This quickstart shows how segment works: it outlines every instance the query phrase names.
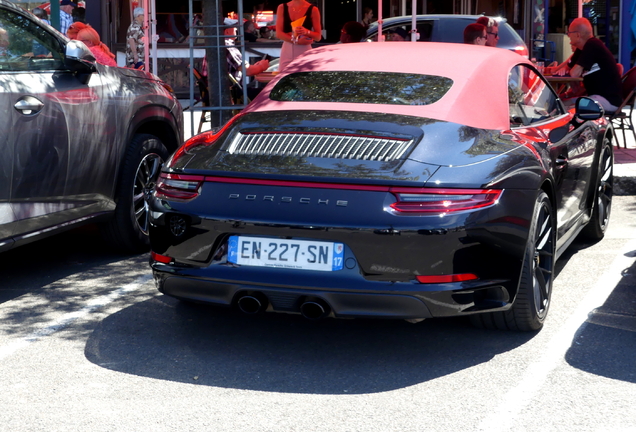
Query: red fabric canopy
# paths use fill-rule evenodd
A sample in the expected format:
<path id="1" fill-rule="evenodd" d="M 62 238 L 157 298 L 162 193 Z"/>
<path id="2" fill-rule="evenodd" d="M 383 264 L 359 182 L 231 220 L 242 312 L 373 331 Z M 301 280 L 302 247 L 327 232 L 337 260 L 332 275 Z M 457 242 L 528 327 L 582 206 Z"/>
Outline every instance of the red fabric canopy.
<path id="1" fill-rule="evenodd" d="M 339 44 L 312 49 L 292 62 L 281 75 L 271 82 L 244 112 L 276 110 L 324 110 L 355 111 L 403 114 L 457 123 L 478 128 L 502 130 L 509 129 L 508 80 L 510 70 L 517 64 L 531 64 L 528 60 L 518 54 L 502 49 L 475 45 L 423 42 L 403 42 Z M 303 71 L 371 71 L 413 73 L 448 77 L 454 81 L 449 91 L 438 101 L 429 105 L 401 105 L 322 102 L 282 102 L 269 100 L 269 91 L 280 78 L 288 74 Z"/>

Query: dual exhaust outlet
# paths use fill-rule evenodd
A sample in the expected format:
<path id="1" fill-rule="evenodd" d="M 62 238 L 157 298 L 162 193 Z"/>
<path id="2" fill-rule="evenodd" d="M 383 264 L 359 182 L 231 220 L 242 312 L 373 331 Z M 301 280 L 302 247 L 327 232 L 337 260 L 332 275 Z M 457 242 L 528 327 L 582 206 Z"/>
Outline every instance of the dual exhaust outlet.
<path id="1" fill-rule="evenodd" d="M 250 315 L 254 315 L 266 310 L 269 304 L 267 297 L 261 293 L 254 293 L 240 296 L 237 301 L 238 308 L 244 313 Z M 318 320 L 328 316 L 331 311 L 330 307 L 323 301 L 319 299 L 308 299 L 301 303 L 299 310 L 303 317 L 310 320 Z"/>

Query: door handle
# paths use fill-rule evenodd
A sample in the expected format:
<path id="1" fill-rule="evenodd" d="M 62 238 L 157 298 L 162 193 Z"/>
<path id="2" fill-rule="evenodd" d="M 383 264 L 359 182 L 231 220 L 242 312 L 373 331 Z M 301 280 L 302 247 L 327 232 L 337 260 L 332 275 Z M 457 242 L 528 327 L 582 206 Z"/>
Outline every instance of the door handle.
<path id="1" fill-rule="evenodd" d="M 557 169 L 563 169 L 567 166 L 569 162 L 567 158 L 567 157 L 560 156 L 556 158 L 555 162 Z"/>
<path id="2" fill-rule="evenodd" d="M 33 115 L 39 112 L 44 106 L 43 102 L 36 98 L 32 96 L 24 96 L 14 105 L 15 109 L 19 111 L 25 115 Z"/>

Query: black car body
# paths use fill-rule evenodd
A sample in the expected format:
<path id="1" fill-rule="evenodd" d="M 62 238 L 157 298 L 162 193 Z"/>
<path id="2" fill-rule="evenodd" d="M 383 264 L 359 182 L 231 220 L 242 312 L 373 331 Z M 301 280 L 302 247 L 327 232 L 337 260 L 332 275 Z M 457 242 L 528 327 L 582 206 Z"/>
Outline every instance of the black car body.
<path id="1" fill-rule="evenodd" d="M 151 266 L 161 292 L 185 300 L 237 306 L 248 314 L 262 310 L 300 313 L 308 317 L 376 317 L 409 319 L 469 315 L 482 326 L 531 331 L 542 327 L 549 305 L 555 259 L 583 229 L 592 238 L 601 239 L 607 225 L 612 193 L 612 132 L 598 104 L 582 98 L 576 112 L 566 110 L 550 86 L 526 59 L 508 51 L 460 44 L 370 43 L 324 47 L 308 52 L 271 83 L 248 108 L 217 133 L 211 132 L 192 138 L 168 161 L 151 201 Z M 406 64 L 397 61 L 408 50 L 414 60 Z M 474 66 L 470 71 L 460 67 L 465 60 Z M 387 59 L 379 65 L 372 56 Z M 480 80 L 486 70 L 489 78 Z"/>
<path id="2" fill-rule="evenodd" d="M 432 15 L 417 15 L 416 24 L 420 42 L 440 42 L 463 43 L 463 31 L 468 24 L 475 23 L 480 15 L 448 15 L 442 14 Z M 510 50 L 524 56 L 528 57 L 528 49 L 520 35 L 501 17 L 491 17 L 498 22 L 498 34 L 499 38 L 497 47 Z M 412 16 L 402 16 L 383 19 L 382 29 L 383 35 L 398 27 L 408 32 L 411 30 Z M 378 25 L 375 21 L 367 29 L 367 40 L 377 40 Z"/>
<path id="3" fill-rule="evenodd" d="M 162 162 L 183 143 L 182 109 L 170 88 L 153 75 L 142 71 L 105 66 L 96 62 L 88 48 L 82 42 L 69 40 L 47 24 L 8 2 L 0 0 L 0 25 L 8 36 L 8 44 L 0 54 L 0 104 L 3 114 L 0 126 L 2 157 L 0 161 L 0 252 L 89 221 L 101 221 L 107 238 L 116 246 L 130 250 L 138 250 L 148 245 L 145 197 L 157 176 Z"/>

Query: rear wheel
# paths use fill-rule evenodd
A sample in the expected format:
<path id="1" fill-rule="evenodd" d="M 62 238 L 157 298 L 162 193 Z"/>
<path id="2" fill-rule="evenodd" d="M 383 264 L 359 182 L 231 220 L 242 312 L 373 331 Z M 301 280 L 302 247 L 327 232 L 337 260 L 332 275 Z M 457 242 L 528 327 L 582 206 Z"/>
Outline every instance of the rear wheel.
<path id="1" fill-rule="evenodd" d="M 613 159 L 610 140 L 605 139 L 602 151 L 599 159 L 598 174 L 591 219 L 582 232 L 583 236 L 594 241 L 598 241 L 603 238 L 609 223 L 613 193 Z"/>
<path id="2" fill-rule="evenodd" d="M 102 231 L 106 240 L 115 248 L 132 252 L 141 252 L 148 249 L 148 212 L 147 199 L 153 188 L 160 172 L 162 165 L 169 155 L 167 150 L 163 144 L 157 137 L 147 134 L 140 134 L 134 136 L 128 148 L 120 174 L 116 195 L 117 205 L 113 219 L 104 226 Z"/>
<path id="3" fill-rule="evenodd" d="M 525 253 L 518 292 L 511 309 L 503 312 L 495 312 L 471 316 L 471 322 L 478 327 L 493 329 L 521 331 L 532 331 L 539 330 L 543 325 L 548 313 L 553 283 L 556 246 L 556 226 L 552 206 L 546 193 L 542 191 L 537 195 Z"/>

